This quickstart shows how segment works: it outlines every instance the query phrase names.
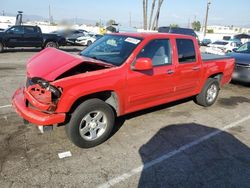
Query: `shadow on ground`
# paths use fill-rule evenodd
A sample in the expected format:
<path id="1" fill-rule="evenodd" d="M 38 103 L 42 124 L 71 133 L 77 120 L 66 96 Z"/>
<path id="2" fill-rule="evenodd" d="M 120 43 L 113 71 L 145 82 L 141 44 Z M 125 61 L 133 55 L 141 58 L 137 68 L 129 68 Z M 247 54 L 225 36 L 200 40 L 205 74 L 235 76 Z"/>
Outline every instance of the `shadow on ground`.
<path id="1" fill-rule="evenodd" d="M 250 103 L 250 99 L 247 98 L 242 96 L 232 96 L 234 97 L 226 98 L 220 98 L 218 101 L 219 105 L 226 107 L 231 107 L 233 108 L 242 103 Z"/>
<path id="2" fill-rule="evenodd" d="M 140 178 L 139 187 L 222 187 L 249 187 L 250 183 L 250 148 L 244 144 L 227 132 L 222 132 L 201 143 L 189 148 L 187 148 L 173 156 L 161 162 L 154 165 L 150 165 L 150 161 L 153 161 L 163 155 L 171 152 L 206 135 L 215 133 L 218 129 L 208 127 L 193 123 L 188 124 L 179 124 L 167 126 L 161 129 L 145 144 L 138 150 L 141 157 L 144 167 Z"/>
<path id="3" fill-rule="evenodd" d="M 116 118 L 116 120 L 114 128 L 112 134 L 109 136 L 111 137 L 122 127 L 126 120 L 132 119 L 136 117 L 142 116 L 147 114 L 150 113 L 162 110 L 168 110 L 172 107 L 177 105 L 186 103 L 191 101 L 195 98 L 192 97 L 188 97 L 190 98 L 187 98 L 180 100 L 168 103 L 153 107 L 138 111 L 132 113 Z M 169 113 L 168 112 L 169 116 L 179 117 L 181 115 L 188 117 L 191 116 L 191 113 L 187 111 L 179 112 L 175 112 L 177 111 Z"/>

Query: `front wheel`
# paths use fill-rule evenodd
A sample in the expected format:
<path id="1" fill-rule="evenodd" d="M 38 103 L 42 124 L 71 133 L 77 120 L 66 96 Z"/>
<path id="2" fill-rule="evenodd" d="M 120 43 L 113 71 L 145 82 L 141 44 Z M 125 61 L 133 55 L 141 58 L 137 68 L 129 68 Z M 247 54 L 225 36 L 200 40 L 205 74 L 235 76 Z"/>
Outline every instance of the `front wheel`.
<path id="1" fill-rule="evenodd" d="M 69 122 L 66 126 L 66 132 L 71 141 L 77 146 L 83 148 L 88 148 L 96 146 L 104 142 L 110 135 L 114 125 L 115 116 L 112 108 L 106 103 L 99 99 L 89 99 L 78 106 L 74 112 L 73 112 Z"/>
<path id="2" fill-rule="evenodd" d="M 210 78 L 209 78 L 206 83 L 201 92 L 201 93 L 196 96 L 196 103 L 197 103 L 202 106 L 207 107 L 213 105 L 215 102 L 219 93 L 219 83 L 216 79 Z"/>

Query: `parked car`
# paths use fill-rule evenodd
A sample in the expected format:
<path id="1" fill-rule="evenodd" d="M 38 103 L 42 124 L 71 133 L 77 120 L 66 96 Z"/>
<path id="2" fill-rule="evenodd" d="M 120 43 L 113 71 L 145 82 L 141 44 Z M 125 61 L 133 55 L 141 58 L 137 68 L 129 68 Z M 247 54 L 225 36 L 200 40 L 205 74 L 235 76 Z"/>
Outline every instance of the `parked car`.
<path id="1" fill-rule="evenodd" d="M 92 34 L 88 34 L 84 36 L 82 36 L 77 38 L 75 42 L 78 44 L 85 46 L 89 46 L 90 45 L 94 42 L 101 37 L 102 37 L 102 35 Z"/>
<path id="2" fill-rule="evenodd" d="M 79 56 L 63 52 L 52 48 L 46 49 L 32 57 L 27 64 L 27 85 L 17 90 L 12 99 L 12 103 L 18 114 L 27 121 L 45 128 L 55 124 L 66 125 L 66 133 L 74 144 L 83 148 L 93 147 L 105 141 L 109 136 L 114 126 L 115 116 L 120 116 L 140 110 L 188 97 L 195 96 L 196 102 L 201 105 L 207 107 L 214 104 L 219 93 L 220 88 L 230 82 L 234 67 L 234 58 L 213 55 L 209 54 L 201 55 L 197 41 L 193 36 L 182 35 L 151 33 L 123 33 L 106 35 L 101 38 L 81 52 Z"/>
<path id="3" fill-rule="evenodd" d="M 228 41 L 223 40 L 219 41 L 220 40 L 216 41 L 210 44 L 209 43 L 207 49 L 206 47 L 206 52 L 208 53 L 220 55 L 226 55 L 224 54 L 229 53 L 238 48 L 242 43 L 239 41 L 230 40 Z"/>
<path id="4" fill-rule="evenodd" d="M 213 42 L 209 39 L 203 39 L 200 43 L 201 46 L 206 46 L 211 43 Z"/>
<path id="5" fill-rule="evenodd" d="M 250 42 L 247 42 L 241 46 L 236 50 L 234 50 L 234 52 L 229 54 L 230 57 L 232 57 L 236 59 L 236 63 L 235 68 L 233 75 L 233 80 L 238 81 L 244 82 L 246 83 L 250 83 Z"/>
<path id="6" fill-rule="evenodd" d="M 80 29 L 78 30 L 70 29 L 72 30 L 60 30 L 52 32 L 53 33 L 58 35 L 61 36 L 65 37 L 66 39 L 67 44 L 72 45 L 76 45 L 77 43 L 76 44 L 76 39 L 82 36 L 84 36 L 89 33 L 85 30 Z"/>
<path id="7" fill-rule="evenodd" d="M 40 27 L 36 26 L 19 25 L 17 26 L 13 26 L 3 32 L 0 32 L 0 52 L 1 52 L 7 47 L 11 48 L 18 47 L 39 47 L 43 48 L 50 47 L 58 48 L 58 47 L 66 44 L 65 38 L 54 34 L 43 34 L 41 31 Z"/>

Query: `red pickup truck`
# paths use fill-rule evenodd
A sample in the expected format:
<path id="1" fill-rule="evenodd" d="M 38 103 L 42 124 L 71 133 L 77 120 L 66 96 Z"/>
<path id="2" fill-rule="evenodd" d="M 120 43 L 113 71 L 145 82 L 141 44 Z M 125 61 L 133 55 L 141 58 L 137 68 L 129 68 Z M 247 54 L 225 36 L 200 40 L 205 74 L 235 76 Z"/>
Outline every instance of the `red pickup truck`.
<path id="1" fill-rule="evenodd" d="M 158 33 L 123 33 L 106 35 L 84 50 L 78 55 L 74 55 L 52 48 L 45 49 L 31 58 L 27 64 L 27 79 L 26 86 L 17 90 L 13 96 L 12 103 L 18 114 L 27 121 L 40 126 L 51 126 L 55 124 L 65 124 L 67 134 L 74 144 L 82 148 L 93 147 L 105 141 L 109 136 L 114 126 L 115 117 L 165 103 L 189 97 L 194 95 L 197 103 L 203 106 L 210 106 L 215 102 L 221 87 L 225 84 L 230 82 L 234 67 L 235 60 L 229 57 L 208 55 L 201 55 L 198 44 L 196 39 L 190 36 Z"/>

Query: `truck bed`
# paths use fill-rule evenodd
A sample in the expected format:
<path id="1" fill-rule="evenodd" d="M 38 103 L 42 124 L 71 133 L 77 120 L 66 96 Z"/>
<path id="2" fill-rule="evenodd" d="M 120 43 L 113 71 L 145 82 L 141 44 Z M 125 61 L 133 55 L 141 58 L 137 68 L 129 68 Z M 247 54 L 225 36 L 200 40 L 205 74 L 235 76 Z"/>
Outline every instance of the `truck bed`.
<path id="1" fill-rule="evenodd" d="M 203 62 L 207 61 L 216 60 L 227 59 L 231 59 L 231 57 L 224 55 L 218 55 L 205 53 L 201 53 L 201 57 Z"/>

